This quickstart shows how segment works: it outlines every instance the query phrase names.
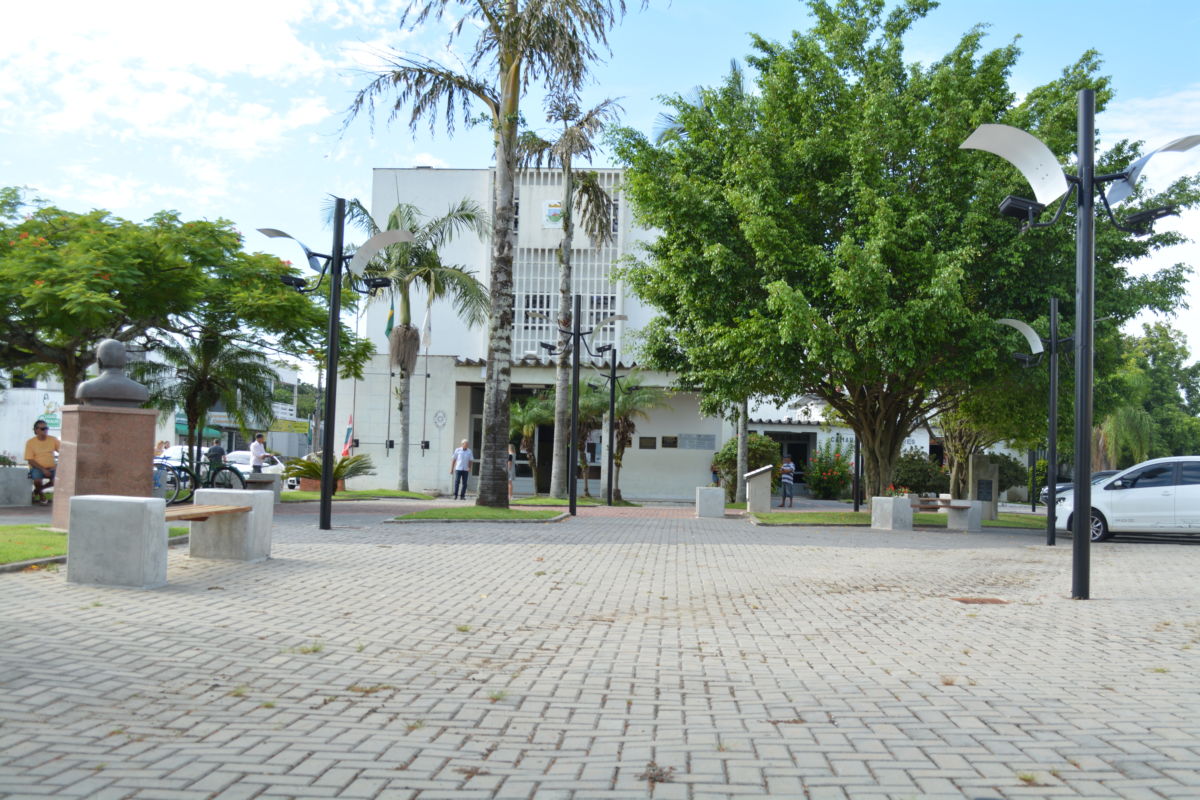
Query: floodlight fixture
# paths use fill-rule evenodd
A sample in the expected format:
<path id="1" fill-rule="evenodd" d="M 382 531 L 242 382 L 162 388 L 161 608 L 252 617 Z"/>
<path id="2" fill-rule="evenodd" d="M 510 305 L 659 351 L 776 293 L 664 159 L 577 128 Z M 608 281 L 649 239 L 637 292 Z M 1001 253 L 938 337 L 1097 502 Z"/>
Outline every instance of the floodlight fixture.
<path id="1" fill-rule="evenodd" d="M 1135 213 L 1125 219 L 1126 226 L 1143 235 L 1150 232 L 1154 222 L 1165 217 L 1178 215 L 1178 207 L 1169 205 L 1150 209 Z"/>
<path id="2" fill-rule="evenodd" d="M 384 277 L 367 277 L 363 282 L 367 289 L 372 290 L 383 289 L 388 288 L 391 284 L 391 279 Z"/>
<path id="3" fill-rule="evenodd" d="M 279 278 L 283 284 L 299 291 L 304 289 L 307 284 L 306 280 L 297 276 L 291 275 L 283 275 Z"/>
<path id="4" fill-rule="evenodd" d="M 1034 191 L 1036 199 L 1045 208 L 1068 191 L 1068 183 L 1061 166 L 1051 150 L 1041 141 L 1027 132 L 1009 125 L 985 124 L 980 126 L 960 145 L 960 149 L 978 149 L 996 154 L 1008 161 L 1020 171 Z"/>
<path id="5" fill-rule="evenodd" d="M 999 206 L 999 211 L 1001 215 L 1015 218 L 1031 224 L 1044 210 L 1046 206 L 1033 200 L 1012 195 L 1008 195 L 1002 200 Z"/>

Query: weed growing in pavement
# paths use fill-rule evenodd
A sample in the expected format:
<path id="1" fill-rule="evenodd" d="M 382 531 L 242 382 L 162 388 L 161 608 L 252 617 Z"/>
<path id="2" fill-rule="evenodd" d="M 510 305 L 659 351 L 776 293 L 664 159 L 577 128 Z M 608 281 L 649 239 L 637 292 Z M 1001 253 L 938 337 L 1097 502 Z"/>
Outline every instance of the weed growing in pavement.
<path id="1" fill-rule="evenodd" d="M 1152 672 L 1157 673 L 1168 673 L 1170 670 L 1164 667 L 1156 667 L 1151 670 Z"/>
<path id="2" fill-rule="evenodd" d="M 507 696 L 507 692 L 502 690 L 497 690 L 499 691 L 494 691 L 489 694 L 489 700 L 493 703 L 495 703 L 505 699 Z"/>
<path id="3" fill-rule="evenodd" d="M 951 686 L 955 684 L 956 680 L 954 676 L 941 676 L 941 684 L 947 686 Z"/>
<path id="4" fill-rule="evenodd" d="M 534 574 L 535 577 L 545 576 L 548 573 L 545 571 L 536 571 Z"/>
<path id="5" fill-rule="evenodd" d="M 122 728 L 116 728 L 109 732 L 106 736 L 112 736 L 124 734 L 125 730 Z"/>
<path id="6" fill-rule="evenodd" d="M 236 697 L 244 697 L 247 693 L 248 687 L 243 685 L 237 687 L 229 692 L 229 696 Z"/>
<path id="7" fill-rule="evenodd" d="M 421 720 L 417 720 L 406 725 L 406 730 L 410 732 L 418 730 L 425 727 L 425 723 Z"/>
<path id="8" fill-rule="evenodd" d="M 646 769 L 637 779 L 644 780 L 651 784 L 671 782 L 674 778 L 675 768 L 671 767 L 664 768 L 659 766 L 654 761 L 650 761 Z"/>
<path id="9" fill-rule="evenodd" d="M 359 642 L 356 648 L 356 652 L 360 652 L 359 653 L 363 652 L 366 646 L 363 642 Z"/>
<path id="10" fill-rule="evenodd" d="M 259 707 L 268 709 L 275 708 L 276 704 L 272 701 L 266 701 L 261 703 Z"/>
<path id="11" fill-rule="evenodd" d="M 395 689 L 393 685 L 381 684 L 370 686 L 365 686 L 353 684 L 346 688 L 348 691 L 368 696 L 382 691 Z"/>
<path id="12" fill-rule="evenodd" d="M 322 652 L 324 649 L 324 644 L 319 640 L 314 640 L 311 644 L 298 647 L 293 652 L 301 654 L 314 654 Z"/>
<path id="13" fill-rule="evenodd" d="M 464 633 L 471 631 L 471 626 L 463 624 L 456 626 L 456 631 Z"/>
<path id="14" fill-rule="evenodd" d="M 1036 774 L 1030 773 L 1022 772 L 1017 774 L 1017 778 L 1023 783 L 1028 786 L 1039 786 L 1044 785 L 1039 783 Z"/>

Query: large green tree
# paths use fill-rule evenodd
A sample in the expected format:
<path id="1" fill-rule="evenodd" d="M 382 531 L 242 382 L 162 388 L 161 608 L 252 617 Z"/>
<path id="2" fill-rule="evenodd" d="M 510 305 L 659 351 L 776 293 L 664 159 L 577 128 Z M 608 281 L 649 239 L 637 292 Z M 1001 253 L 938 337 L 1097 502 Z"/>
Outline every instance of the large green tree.
<path id="1" fill-rule="evenodd" d="M 327 313 L 319 295 L 302 295 L 283 285 L 280 278 L 296 271 L 288 264 L 270 255 L 245 253 L 241 236 L 228 221 L 183 221 L 174 212 L 163 212 L 138 225 L 99 210 L 81 214 L 52 207 L 23 208 L 18 193 L 6 190 L 0 210 L 0 367 L 56 371 L 64 385 L 65 403 L 74 403 L 75 391 L 103 338 L 114 338 L 136 348 L 150 347 L 165 333 L 196 339 L 215 330 L 232 343 L 255 351 L 300 357 L 323 347 Z M 370 341 L 358 340 L 342 325 L 343 374 L 358 375 L 371 352 Z"/>
<path id="2" fill-rule="evenodd" d="M 998 159 L 958 148 L 979 123 L 1002 122 L 1030 130 L 1068 163 L 1075 139 L 1075 92 L 1095 87 L 1100 108 L 1112 96 L 1094 54 L 1087 53 L 1058 79 L 1017 99 L 1007 81 L 1018 54 L 1015 45 L 982 52 L 980 28 L 969 31 L 947 55 L 926 66 L 903 61 L 903 35 L 933 4 L 909 0 L 885 14 L 882 0 L 846 0 L 835 5 L 811 0 L 815 26 L 782 44 L 755 37 L 756 91 L 742 91 L 731 77 L 702 112 L 675 98 L 684 133 L 655 144 L 633 132 L 622 134 L 617 150 L 631 167 L 630 192 L 642 220 L 663 232 L 644 263 L 627 270 L 634 289 L 665 312 L 648 340 L 658 351 L 680 350 L 704 391 L 757 393 L 765 376 L 774 383 L 766 392 L 784 400 L 806 392 L 819 396 L 861 440 L 869 492 L 882 493 L 905 438 L 933 415 L 953 407 L 1009 366 L 996 317 L 1031 319 L 1043 313 L 1049 296 L 1070 297 L 1073 286 L 1073 238 L 1070 224 L 1021 236 L 994 209 L 1004 194 L 1028 192 L 1017 172 Z M 1124 263 L 1179 239 L 1167 234 L 1137 240 L 1101 223 L 1097 236 L 1097 314 L 1127 319 L 1143 307 L 1168 309 L 1181 292 L 1187 269 L 1178 266 L 1144 278 L 1131 277 Z M 1101 156 L 1099 172 L 1137 156 L 1138 147 L 1123 142 Z M 737 305 L 737 327 L 714 329 L 696 321 Z M 1195 202 L 1195 181 L 1180 181 L 1163 194 L 1185 204 Z M 732 362 L 744 364 L 750 379 L 721 369 Z M 713 295 L 695 297 L 691 284 L 712 285 Z M 695 233 L 720 227 L 732 232 L 702 239 Z"/>
<path id="3" fill-rule="evenodd" d="M 449 299 L 458 317 L 471 326 L 480 325 L 486 320 L 489 298 L 486 289 L 466 266 L 442 263 L 441 250 L 461 233 L 473 233 L 481 237 L 487 232 L 487 213 L 472 201 L 465 199 L 453 204 L 441 216 L 426 217 L 412 204 L 399 204 L 390 213 L 382 229 L 361 202 L 355 198 L 348 205 L 348 219 L 371 236 L 383 230 L 403 230 L 412 234 L 412 240 L 384 248 L 367 268 L 368 274 L 389 279 L 388 299 L 399 302 L 399 314 L 388 334 L 390 342 L 389 362 L 400 369 L 399 490 L 409 491 L 409 464 L 412 378 L 421 341 L 420 332 L 413 323 L 411 289 L 418 289 L 423 295 L 426 320 L 436 299 Z"/>
<path id="4" fill-rule="evenodd" d="M 575 98 L 554 92 L 547 102 L 548 120 L 557 126 L 553 140 L 547 139 L 533 131 L 523 131 L 517 148 L 521 167 L 539 169 L 545 166 L 558 169 L 562 177 L 562 236 L 556 254 L 560 269 L 559 296 L 557 319 L 558 332 L 555 389 L 554 429 L 550 486 L 550 497 L 566 497 L 569 430 L 570 333 L 572 329 L 573 257 L 576 211 L 585 231 L 595 246 L 612 239 L 612 200 L 602 185 L 596 172 L 576 170 L 576 160 L 590 161 L 594 154 L 596 138 L 606 123 L 614 120 L 620 107 L 609 98 L 584 112 Z"/>
<path id="5" fill-rule="evenodd" d="M 513 328 L 513 232 L 517 146 L 522 98 L 532 83 L 574 95 L 582 86 L 599 47 L 606 46 L 608 30 L 625 11 L 625 0 L 421 0 L 411 6 L 400 25 L 413 30 L 432 18 L 452 17 L 450 45 L 462 40 L 464 31 L 476 34 L 464 63 L 453 65 L 401 52 L 392 52 L 388 67 L 356 95 L 349 112 L 351 118 L 372 107 L 383 95 L 393 96 L 391 117 L 408 108 L 410 125 L 414 130 L 426 121 L 432 130 L 444 114 L 448 134 L 453 134 L 456 117 L 468 124 L 475 108 L 482 105 L 495 133 L 495 180 L 490 281 L 491 303 L 483 414 L 484 436 L 477 504 L 507 507 L 507 464 Z"/>

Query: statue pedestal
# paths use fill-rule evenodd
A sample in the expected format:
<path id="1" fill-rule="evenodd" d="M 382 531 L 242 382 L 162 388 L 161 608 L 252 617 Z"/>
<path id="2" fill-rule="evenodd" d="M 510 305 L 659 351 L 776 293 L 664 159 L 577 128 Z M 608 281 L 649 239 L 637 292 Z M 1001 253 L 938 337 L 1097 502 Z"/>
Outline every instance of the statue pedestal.
<path id="1" fill-rule="evenodd" d="M 52 527 L 62 530 L 69 529 L 70 511 L 70 498 L 77 495 L 114 495 L 132 497 L 151 497 L 153 493 L 153 471 L 152 466 L 157 410 L 88 404 L 62 407 L 61 451 L 53 492 Z"/>

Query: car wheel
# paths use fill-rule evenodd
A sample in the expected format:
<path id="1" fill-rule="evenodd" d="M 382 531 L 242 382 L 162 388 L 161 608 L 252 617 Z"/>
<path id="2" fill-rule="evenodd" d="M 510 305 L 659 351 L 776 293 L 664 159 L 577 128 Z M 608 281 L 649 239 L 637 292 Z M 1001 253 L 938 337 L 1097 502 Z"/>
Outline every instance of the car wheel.
<path id="1" fill-rule="evenodd" d="M 1090 537 L 1092 542 L 1102 542 L 1110 539 L 1112 535 L 1102 514 L 1093 508 L 1091 509 L 1090 524 Z"/>

